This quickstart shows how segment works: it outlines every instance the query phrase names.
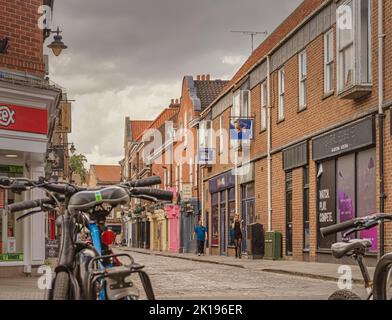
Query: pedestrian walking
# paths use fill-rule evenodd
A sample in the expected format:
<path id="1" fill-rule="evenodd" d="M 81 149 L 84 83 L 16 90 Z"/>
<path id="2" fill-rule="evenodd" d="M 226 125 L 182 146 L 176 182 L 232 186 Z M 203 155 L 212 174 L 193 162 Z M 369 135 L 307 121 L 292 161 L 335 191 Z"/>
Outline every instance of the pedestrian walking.
<path id="1" fill-rule="evenodd" d="M 239 215 L 237 213 L 235 216 L 234 222 L 232 227 L 234 231 L 234 236 L 235 254 L 236 256 L 234 257 L 241 259 L 242 247 L 242 236 L 243 220 L 240 221 L 239 219 Z"/>
<path id="2" fill-rule="evenodd" d="M 196 234 L 197 246 L 197 252 L 198 256 L 203 255 L 205 255 L 204 251 L 204 247 L 206 238 L 207 231 L 206 227 L 204 227 L 202 222 L 203 221 L 199 220 L 198 225 L 195 227 L 194 232 L 194 237 Z"/>

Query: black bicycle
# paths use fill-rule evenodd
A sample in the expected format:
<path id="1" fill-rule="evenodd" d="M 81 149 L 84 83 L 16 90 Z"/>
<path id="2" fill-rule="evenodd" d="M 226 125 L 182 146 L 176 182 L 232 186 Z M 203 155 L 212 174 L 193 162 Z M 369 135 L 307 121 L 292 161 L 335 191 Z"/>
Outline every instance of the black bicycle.
<path id="1" fill-rule="evenodd" d="M 334 257 L 340 259 L 346 256 L 352 257 L 358 264 L 368 293 L 367 300 L 392 300 L 392 253 L 384 255 L 378 262 L 374 273 L 373 280 L 371 278 L 364 260 L 365 256 L 372 244 L 369 240 L 355 239 L 350 239 L 350 235 L 354 234 L 360 231 L 374 228 L 382 221 L 392 221 L 392 215 L 388 214 L 375 214 L 358 218 L 320 229 L 321 235 L 324 237 L 346 231 L 343 235 L 343 241 L 332 245 L 331 249 Z M 348 290 L 338 290 L 329 297 L 329 300 L 362 300 L 359 296 L 353 292 Z"/>
<path id="2" fill-rule="evenodd" d="M 56 210 L 61 221 L 61 245 L 58 263 L 52 285 L 46 294 L 46 298 L 50 300 L 135 300 L 139 298 L 139 291 L 130 278 L 132 274 L 138 274 L 147 298 L 151 301 L 155 299 L 152 285 L 147 273 L 143 270 L 144 266 L 136 263 L 130 255 L 122 253 L 118 254 L 113 253 L 104 239 L 106 218 L 114 207 L 128 204 L 131 198 L 138 198 L 150 201 L 172 201 L 173 192 L 145 187 L 161 184 L 160 177 L 152 177 L 140 180 L 123 183 L 118 185 L 89 189 L 66 183 L 49 182 L 42 179 L 35 181 L 24 178 L 16 178 L 0 177 L 0 188 L 9 189 L 14 192 L 19 193 L 35 188 L 40 188 L 46 190 L 48 197 L 43 199 L 25 201 L 8 206 L 8 211 L 15 212 L 29 210 L 17 219 L 20 220 L 37 213 L 50 210 Z M 77 238 L 83 230 L 88 230 L 91 241 L 82 241 Z"/>

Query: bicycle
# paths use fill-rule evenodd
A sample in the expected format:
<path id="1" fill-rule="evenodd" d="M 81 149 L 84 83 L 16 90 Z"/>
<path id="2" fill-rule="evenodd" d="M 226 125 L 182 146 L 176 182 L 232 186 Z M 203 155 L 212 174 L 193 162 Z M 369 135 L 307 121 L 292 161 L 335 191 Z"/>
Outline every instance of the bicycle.
<path id="1" fill-rule="evenodd" d="M 24 178 L 16 178 L 0 177 L 0 188 L 9 189 L 14 192 L 19 193 L 36 188 L 46 190 L 48 197 L 41 199 L 25 201 L 9 205 L 7 210 L 14 212 L 32 210 L 19 216 L 18 221 L 43 211 L 55 210 L 61 219 L 61 244 L 58 262 L 52 284 L 51 289 L 46 291 L 46 300 L 137 300 L 140 296 L 139 291 L 129 278 L 132 274 L 138 274 L 148 300 L 156 300 L 149 276 L 144 270 L 144 266 L 136 263 L 130 255 L 124 253 L 114 254 L 109 247 L 110 240 L 106 241 L 105 228 L 106 218 L 114 207 L 128 204 L 131 198 L 137 198 L 155 202 L 160 201 L 172 201 L 173 192 L 156 189 L 152 189 L 144 187 L 161 184 L 161 179 L 154 176 L 146 179 L 127 182 L 116 185 L 90 189 L 66 183 L 49 182 L 41 178 L 37 181 Z M 88 229 L 91 238 L 90 242 L 77 240 L 77 236 L 84 227 Z M 121 262 L 125 257 L 129 263 Z"/>
<path id="2" fill-rule="evenodd" d="M 354 219 L 320 229 L 320 233 L 324 237 L 346 231 L 343 235 L 343 240 L 334 244 L 331 246 L 332 254 L 337 260 L 347 256 L 352 257 L 358 263 L 365 285 L 368 295 L 366 300 L 392 300 L 392 297 L 387 297 L 392 289 L 392 253 L 384 255 L 377 263 L 372 281 L 367 267 L 365 263 L 364 258 L 369 249 L 372 245 L 371 241 L 366 239 L 350 239 L 349 236 L 360 231 L 371 229 L 377 226 L 380 221 L 392 221 L 392 215 L 380 213 Z M 329 297 L 329 300 L 362 300 L 359 296 L 353 292 L 348 290 L 338 290 Z"/>

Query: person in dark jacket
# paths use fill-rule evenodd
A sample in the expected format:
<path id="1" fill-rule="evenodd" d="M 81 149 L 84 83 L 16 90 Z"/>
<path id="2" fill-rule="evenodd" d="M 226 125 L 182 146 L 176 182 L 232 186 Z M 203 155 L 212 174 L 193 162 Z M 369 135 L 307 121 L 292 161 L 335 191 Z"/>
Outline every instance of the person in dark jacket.
<path id="1" fill-rule="evenodd" d="M 239 215 L 237 213 L 235 216 L 234 222 L 232 227 L 234 231 L 234 238 L 235 252 L 236 256 L 234 257 L 241 259 L 242 245 L 242 234 L 243 224 L 243 220 L 240 221 L 239 219 Z"/>
<path id="2" fill-rule="evenodd" d="M 194 235 L 196 235 L 197 244 L 197 248 L 198 256 L 203 255 L 204 255 L 204 248 L 207 232 L 206 226 L 205 228 L 201 220 L 199 220 L 198 226 L 195 227 L 194 231 Z"/>

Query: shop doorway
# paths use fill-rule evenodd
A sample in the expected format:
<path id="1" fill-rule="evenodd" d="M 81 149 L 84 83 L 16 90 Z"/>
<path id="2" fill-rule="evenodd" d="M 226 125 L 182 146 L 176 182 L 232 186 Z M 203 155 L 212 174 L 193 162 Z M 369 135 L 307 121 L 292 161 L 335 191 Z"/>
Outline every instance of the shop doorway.
<path id="1" fill-rule="evenodd" d="M 226 246 L 227 248 L 226 235 L 226 191 L 222 191 L 220 195 L 220 201 L 221 199 L 220 208 L 220 254 L 222 255 L 226 255 L 227 251 Z"/>
<path id="2" fill-rule="evenodd" d="M 251 224 L 255 222 L 254 203 L 255 200 L 254 183 L 249 183 L 241 186 L 242 202 L 242 218 L 243 222 L 242 239 L 242 253 L 246 253 L 247 248 L 246 246 L 247 234 L 246 230 L 248 224 Z"/>
<path id="3" fill-rule="evenodd" d="M 292 256 L 293 254 L 293 218 L 292 197 L 292 173 L 291 171 L 286 173 L 286 256 Z"/>

